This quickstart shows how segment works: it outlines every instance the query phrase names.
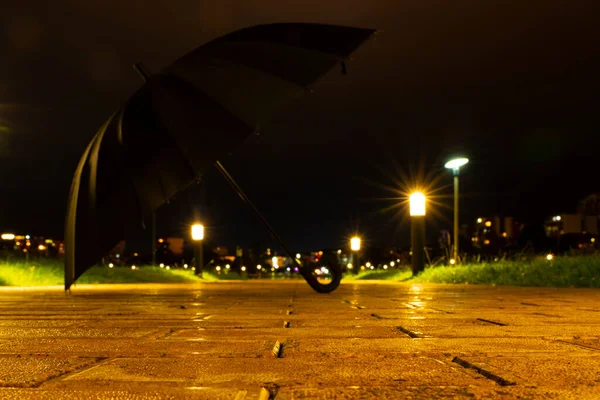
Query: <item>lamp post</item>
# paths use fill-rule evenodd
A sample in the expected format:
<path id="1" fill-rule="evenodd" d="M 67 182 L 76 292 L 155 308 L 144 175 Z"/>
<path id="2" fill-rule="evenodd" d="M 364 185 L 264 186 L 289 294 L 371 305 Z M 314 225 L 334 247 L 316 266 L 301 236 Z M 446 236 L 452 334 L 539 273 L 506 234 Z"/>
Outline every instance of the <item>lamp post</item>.
<path id="1" fill-rule="evenodd" d="M 415 192 L 409 196 L 409 201 L 411 221 L 411 236 L 412 258 L 412 272 L 414 276 L 425 270 L 425 253 L 424 249 L 425 245 L 425 225 L 426 203 L 426 198 L 424 194 L 419 192 Z"/>
<path id="2" fill-rule="evenodd" d="M 351 238 L 350 245 L 353 256 L 352 258 L 353 264 L 353 271 L 356 275 L 358 273 L 360 268 L 359 253 L 361 246 L 361 240 L 360 238 L 355 236 L 356 237 Z"/>
<path id="3" fill-rule="evenodd" d="M 445 167 L 453 171 L 454 181 L 454 224 L 453 231 L 454 229 L 453 248 L 453 259 L 458 262 L 459 250 L 459 177 L 460 167 L 465 165 L 470 161 L 466 158 L 454 158 L 446 163 Z"/>
<path id="4" fill-rule="evenodd" d="M 194 224 L 191 229 L 191 235 L 194 242 L 194 247 L 195 269 L 195 275 L 202 277 L 203 263 L 203 248 L 204 230 L 204 226 L 200 224 Z"/>

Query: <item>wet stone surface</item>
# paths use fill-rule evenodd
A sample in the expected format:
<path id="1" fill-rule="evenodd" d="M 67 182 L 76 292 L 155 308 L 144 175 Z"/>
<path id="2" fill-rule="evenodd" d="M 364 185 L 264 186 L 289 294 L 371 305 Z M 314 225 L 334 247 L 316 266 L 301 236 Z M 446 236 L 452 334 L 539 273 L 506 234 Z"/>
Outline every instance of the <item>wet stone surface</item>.
<path id="1" fill-rule="evenodd" d="M 417 285 L 383 282 L 344 283 L 330 295 L 317 295 L 302 281 L 253 281 L 249 282 L 225 282 L 200 285 L 142 285 L 76 286 L 68 296 L 58 289 L 0 290 L 0 398 L 13 399 L 314 399 L 325 398 L 360 399 L 404 398 L 409 399 L 451 398 L 553 398 L 600 399 L 600 290 L 520 288 L 464 285 Z"/>

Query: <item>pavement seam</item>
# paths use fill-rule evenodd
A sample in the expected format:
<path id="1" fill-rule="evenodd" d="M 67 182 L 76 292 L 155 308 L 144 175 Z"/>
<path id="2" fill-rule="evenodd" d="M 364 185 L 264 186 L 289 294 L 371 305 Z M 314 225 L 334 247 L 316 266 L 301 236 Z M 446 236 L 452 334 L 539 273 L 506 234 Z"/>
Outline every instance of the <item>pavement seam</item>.
<path id="1" fill-rule="evenodd" d="M 533 315 L 537 315 L 542 316 L 556 318 L 565 318 L 562 316 L 553 314 L 549 314 L 538 312 L 534 312 Z"/>
<path id="2" fill-rule="evenodd" d="M 534 303 L 522 302 L 519 304 L 529 306 L 540 307 L 540 305 Z"/>
<path id="3" fill-rule="evenodd" d="M 484 319 L 480 318 L 477 318 L 476 320 L 490 324 L 501 326 L 508 326 L 508 324 L 503 323 L 491 320 Z"/>
<path id="4" fill-rule="evenodd" d="M 277 340 L 272 350 L 272 354 L 273 354 L 275 358 L 283 358 L 284 354 L 284 351 L 285 343 L 286 342 Z"/>
<path id="5" fill-rule="evenodd" d="M 111 358 L 105 357 L 94 357 L 89 359 L 92 361 L 90 364 L 83 364 L 81 367 L 67 373 L 61 374 L 53 377 L 49 379 L 38 383 L 29 387 L 33 388 L 39 388 L 43 385 L 50 384 L 56 381 L 61 381 L 67 378 L 86 372 L 103 364 Z"/>
<path id="6" fill-rule="evenodd" d="M 152 338 L 156 340 L 163 340 L 169 337 L 175 333 L 179 330 L 181 330 L 182 329 L 170 328 L 168 332 L 160 331 L 157 333 L 163 332 L 165 333 L 160 334 L 152 334 L 147 336 L 147 338 Z"/>
<path id="7" fill-rule="evenodd" d="M 428 307 L 432 310 L 447 314 L 454 314 L 454 312 L 444 310 L 431 307 Z"/>
<path id="8" fill-rule="evenodd" d="M 259 400 L 274 400 L 279 392 L 280 386 L 274 383 L 265 383 L 261 388 L 261 390 L 259 396 Z"/>
<path id="9" fill-rule="evenodd" d="M 342 302 L 348 305 L 352 308 L 358 310 L 362 310 L 366 308 L 365 306 L 362 306 L 358 304 L 354 304 L 350 301 L 349 300 L 345 300 Z"/>
<path id="10" fill-rule="evenodd" d="M 469 362 L 458 357 L 453 357 L 452 362 L 456 363 L 465 368 L 474 370 L 475 371 L 486 378 L 491 380 L 495 382 L 501 386 L 512 386 L 516 385 L 516 382 L 507 380 L 499 376 L 476 365 Z"/>
<path id="11" fill-rule="evenodd" d="M 600 349 L 590 346 L 584 344 L 576 343 L 560 339 L 555 341 L 576 346 L 587 350 L 600 351 Z"/>
<path id="12" fill-rule="evenodd" d="M 415 339 L 416 338 L 421 338 L 422 336 L 418 333 L 411 331 L 401 326 L 397 326 L 396 329 L 402 332 L 407 335 L 411 338 Z"/>

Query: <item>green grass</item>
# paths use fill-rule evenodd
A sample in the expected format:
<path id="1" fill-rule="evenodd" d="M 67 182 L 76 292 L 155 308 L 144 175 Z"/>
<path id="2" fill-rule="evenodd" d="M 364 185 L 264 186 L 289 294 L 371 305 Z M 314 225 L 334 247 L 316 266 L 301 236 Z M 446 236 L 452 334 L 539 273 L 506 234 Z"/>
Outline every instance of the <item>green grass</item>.
<path id="1" fill-rule="evenodd" d="M 402 270 L 370 270 L 361 272 L 355 275 L 350 273 L 345 274 L 342 281 L 369 280 L 389 280 L 402 281 L 411 278 L 412 274 L 410 271 Z"/>
<path id="2" fill-rule="evenodd" d="M 190 282 L 203 282 L 217 280 L 210 274 L 206 274 L 204 279 L 197 278 L 191 270 L 168 270 L 157 267 L 144 267 L 134 270 L 124 267 L 117 267 L 113 268 L 94 266 L 87 271 L 77 280 L 78 284 L 119 283 L 139 283 L 162 282 L 167 283 Z M 64 266 L 61 262 L 50 260 L 36 260 L 28 263 L 20 262 L 0 262 L 0 286 L 48 286 L 64 284 Z"/>
<path id="3" fill-rule="evenodd" d="M 420 275 L 413 278 L 410 271 L 402 270 L 384 270 L 365 271 L 356 275 L 346 274 L 343 281 L 364 280 L 376 280 L 405 281 L 415 283 L 431 283 L 482 284 L 548 287 L 600 287 L 600 255 L 557 257 L 551 261 L 541 257 L 533 260 L 523 261 L 509 261 L 451 266 L 442 266 L 426 268 Z M 177 269 L 168 270 L 157 267 L 141 267 L 135 271 L 125 267 L 110 268 L 97 266 L 87 271 L 77 282 L 81 284 L 112 283 L 149 283 L 206 282 L 222 280 L 249 279 L 234 272 L 218 274 L 213 271 L 205 271 L 202 279 L 195 276 L 191 270 Z M 35 260 L 28 263 L 20 262 L 0 262 L 0 286 L 48 286 L 64 284 L 64 267 L 61 262 L 50 260 Z M 261 279 L 268 279 L 272 277 L 265 274 Z"/>
<path id="4" fill-rule="evenodd" d="M 600 287 L 600 255 L 588 255 L 584 256 L 556 257 L 552 262 L 541 257 L 537 259 L 526 261 L 510 261 L 452 266 L 443 266 L 426 268 L 424 272 L 411 279 L 410 282 L 419 283 L 443 283 L 508 285 L 542 287 Z"/>

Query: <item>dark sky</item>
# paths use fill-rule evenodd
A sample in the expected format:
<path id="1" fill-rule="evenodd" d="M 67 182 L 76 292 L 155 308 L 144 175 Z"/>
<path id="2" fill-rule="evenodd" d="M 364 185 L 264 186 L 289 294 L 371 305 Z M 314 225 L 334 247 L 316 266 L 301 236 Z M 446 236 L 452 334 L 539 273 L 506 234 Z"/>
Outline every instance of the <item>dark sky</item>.
<path id="1" fill-rule="evenodd" d="M 61 237 L 68 189 L 79 156 L 99 126 L 142 83 L 130 65 L 140 60 L 155 72 L 190 50 L 227 32 L 262 23 L 300 21 L 349 25 L 380 29 L 380 34 L 357 51 L 345 77 L 335 70 L 314 86 L 315 91 L 283 110 L 264 129 L 223 162 L 292 248 L 341 247 L 358 226 L 370 243 L 407 245 L 408 220 L 395 198 L 416 180 L 427 178 L 438 195 L 430 229 L 450 228 L 452 180 L 442 165 L 449 154 L 460 152 L 472 160 L 461 176 L 462 219 L 498 213 L 532 221 L 549 214 L 574 211 L 577 201 L 588 193 L 600 191 L 598 158 L 600 34 L 596 1 L 437 1 L 415 0 L 373 1 L 355 0 L 337 1 L 305 0 L 300 2 L 264 1 L 88 1 L 21 2 L 4 0 L 0 22 L 0 229 Z M 208 227 L 207 235 L 228 244 L 268 241 L 268 235 L 214 170 L 204 181 L 158 211 L 160 234 L 183 234 L 196 209 Z"/>

